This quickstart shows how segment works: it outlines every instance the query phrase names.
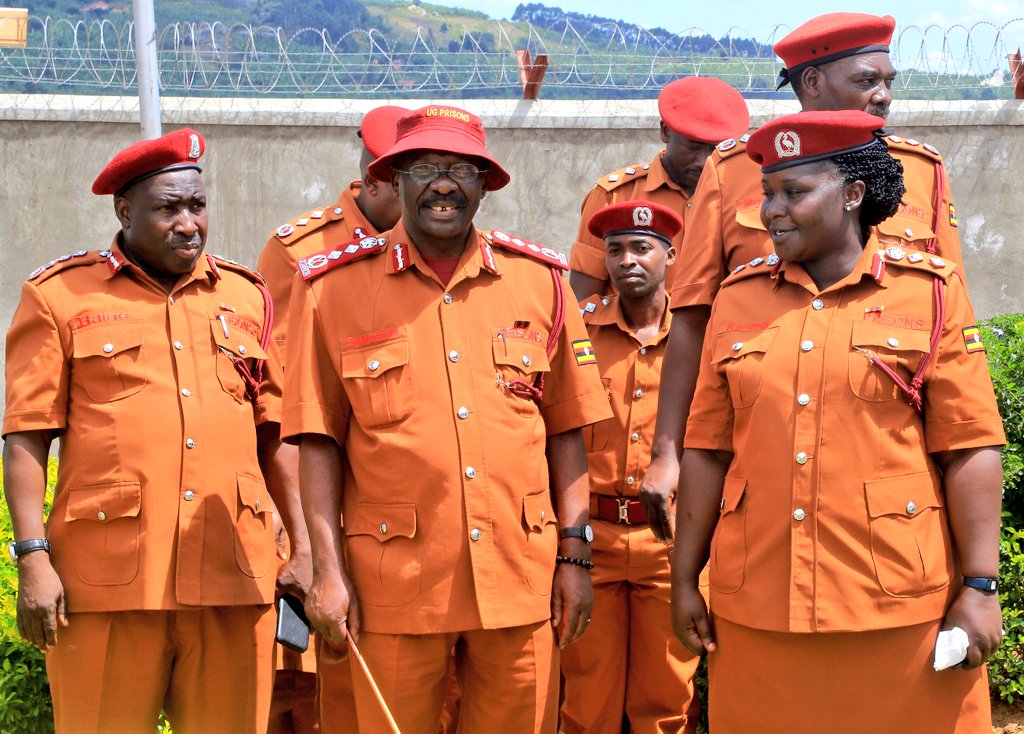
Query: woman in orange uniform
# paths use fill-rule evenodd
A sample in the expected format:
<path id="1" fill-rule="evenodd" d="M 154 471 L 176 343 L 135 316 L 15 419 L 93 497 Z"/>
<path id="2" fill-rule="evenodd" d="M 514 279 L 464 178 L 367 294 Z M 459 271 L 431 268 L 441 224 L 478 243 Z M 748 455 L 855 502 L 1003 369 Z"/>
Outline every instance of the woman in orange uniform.
<path id="1" fill-rule="evenodd" d="M 991 730 L 984 662 L 999 643 L 1001 621 L 997 588 L 1002 429 L 974 316 L 956 262 L 879 243 L 870 229 L 896 211 L 903 194 L 902 169 L 878 135 L 884 121 L 861 111 L 803 113 L 774 120 L 751 135 L 747 153 L 762 166 L 763 218 L 776 252 L 738 267 L 725 282 L 712 310 L 695 397 L 687 423 L 673 563 L 673 621 L 676 633 L 692 651 L 710 654 L 709 712 L 712 733 L 975 734 Z M 969 644 L 963 665 L 936 673 L 932 660 L 938 632 L 960 627 Z M 711 616 L 697 588 L 697 575 L 710 558 Z"/>

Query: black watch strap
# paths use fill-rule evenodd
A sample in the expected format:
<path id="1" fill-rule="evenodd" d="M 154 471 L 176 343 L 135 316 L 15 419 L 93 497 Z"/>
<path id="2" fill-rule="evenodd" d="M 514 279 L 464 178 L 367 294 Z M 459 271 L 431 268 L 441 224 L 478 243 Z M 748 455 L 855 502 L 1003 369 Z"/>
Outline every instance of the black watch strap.
<path id="1" fill-rule="evenodd" d="M 999 586 L 999 582 L 998 578 L 992 577 L 964 577 L 963 581 L 963 585 L 969 587 L 992 593 L 997 593 Z"/>
<path id="2" fill-rule="evenodd" d="M 43 538 L 34 538 L 21 541 L 10 543 L 9 550 L 12 560 L 16 560 L 22 556 L 29 553 L 42 550 L 50 553 L 51 548 L 47 539 Z"/>
<path id="3" fill-rule="evenodd" d="M 590 525 L 586 525 L 565 527 L 560 529 L 559 537 L 562 539 L 569 538 L 579 538 L 589 545 L 593 540 L 593 531 Z"/>

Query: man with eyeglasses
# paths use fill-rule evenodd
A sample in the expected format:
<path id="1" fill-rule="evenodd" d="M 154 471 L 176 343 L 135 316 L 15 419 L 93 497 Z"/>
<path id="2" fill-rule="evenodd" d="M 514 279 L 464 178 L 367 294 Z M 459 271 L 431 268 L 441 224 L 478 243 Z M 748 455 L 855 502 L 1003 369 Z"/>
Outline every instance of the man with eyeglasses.
<path id="1" fill-rule="evenodd" d="M 368 167 L 371 175 L 391 182 L 402 204 L 402 217 L 395 229 L 301 259 L 291 305 L 283 437 L 300 445 L 302 500 L 312 546 L 314 577 L 305 605 L 311 621 L 327 642 L 322 656 L 341 654 L 347 635 L 355 638 L 384 699 L 403 734 L 436 734 L 453 650 L 462 694 L 459 730 L 555 733 L 558 701 L 558 646 L 572 643 L 588 625 L 592 602 L 587 467 L 580 428 L 611 415 L 577 303 L 564 284 L 565 257 L 554 250 L 499 231 L 481 232 L 472 222 L 484 194 L 504 187 L 511 178 L 487 150 L 482 122 L 474 115 L 454 107 L 433 104 L 399 119 L 396 144 Z M 373 697 L 357 686 L 356 701 L 360 732 L 387 732 Z"/>

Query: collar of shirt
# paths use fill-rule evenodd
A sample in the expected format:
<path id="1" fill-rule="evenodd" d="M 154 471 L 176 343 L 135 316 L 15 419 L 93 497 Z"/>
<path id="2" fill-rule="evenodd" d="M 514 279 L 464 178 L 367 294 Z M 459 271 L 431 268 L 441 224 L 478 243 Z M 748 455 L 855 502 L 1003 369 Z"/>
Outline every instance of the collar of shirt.
<path id="1" fill-rule="evenodd" d="M 651 192 L 662 187 L 666 187 L 674 190 L 680 193 L 686 199 L 690 198 L 685 191 L 670 178 L 662 163 L 662 158 L 665 152 L 663 149 L 650 163 L 648 171 L 643 186 L 644 192 Z"/>
<path id="2" fill-rule="evenodd" d="M 812 279 L 800 263 L 789 263 L 781 261 L 772 277 L 776 277 L 775 289 L 784 280 L 795 285 L 798 285 L 815 294 L 838 290 L 858 283 L 865 278 L 873 279 L 879 288 L 886 288 L 885 277 L 885 258 L 876 236 L 872 233 L 852 271 L 845 277 L 820 292 Z"/>
<path id="3" fill-rule="evenodd" d="M 641 346 L 646 347 L 657 345 L 668 337 L 671 321 L 671 315 L 668 304 L 668 295 L 665 296 L 665 309 L 658 332 L 645 343 L 636 338 L 636 333 L 626 322 L 619 297 L 615 295 L 606 296 L 608 303 L 589 320 L 589 326 L 606 326 L 613 325 L 636 340 Z"/>
<path id="4" fill-rule="evenodd" d="M 436 280 L 436 276 L 410 239 L 401 219 L 394 229 L 385 235 L 388 241 L 386 272 L 390 275 L 398 275 L 415 268 L 426 277 Z M 445 287 L 449 290 L 461 280 L 475 278 L 483 270 L 500 276 L 502 272 L 495 257 L 492 245 L 474 228 L 470 233 L 468 241 L 450 282 Z"/>
<path id="5" fill-rule="evenodd" d="M 130 261 L 124 252 L 122 244 L 122 232 L 119 231 L 115 236 L 108 251 L 106 276 L 108 279 L 127 269 L 149 282 L 157 283 L 144 270 Z M 193 269 L 184 280 L 179 280 L 170 294 L 176 293 L 189 284 L 196 280 L 207 279 L 211 285 L 222 277 L 219 268 L 208 253 L 204 250 L 197 260 Z"/>

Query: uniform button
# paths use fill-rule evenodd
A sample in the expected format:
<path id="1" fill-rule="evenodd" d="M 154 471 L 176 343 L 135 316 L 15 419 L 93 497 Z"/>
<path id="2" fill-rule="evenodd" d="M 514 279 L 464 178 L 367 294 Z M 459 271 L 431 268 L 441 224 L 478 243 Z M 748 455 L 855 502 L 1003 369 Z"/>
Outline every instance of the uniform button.
<path id="1" fill-rule="evenodd" d="M 811 351 L 814 347 L 814 342 L 810 340 L 806 340 L 801 343 L 801 350 L 805 352 Z"/>
<path id="2" fill-rule="evenodd" d="M 635 443 L 639 441 L 640 437 L 639 433 L 635 432 L 630 437 L 631 441 Z"/>
<path id="3" fill-rule="evenodd" d="M 807 394 L 800 394 L 797 399 L 797 402 L 802 406 L 807 406 L 811 401 L 811 397 Z"/>
<path id="4" fill-rule="evenodd" d="M 639 388 L 635 391 L 634 396 L 637 399 L 643 398 L 644 392 L 642 389 Z"/>
<path id="5" fill-rule="evenodd" d="M 798 452 L 795 458 L 797 463 L 801 465 L 805 464 L 808 460 L 808 455 L 804 452 Z"/>
<path id="6" fill-rule="evenodd" d="M 106 520 L 106 514 L 102 510 L 97 513 L 97 519 L 101 522 Z"/>
<path id="7" fill-rule="evenodd" d="M 188 438 L 185 443 L 186 447 L 190 449 L 194 448 L 195 447 L 195 443 L 194 439 L 190 438 Z"/>
<path id="8" fill-rule="evenodd" d="M 174 296 L 169 296 L 169 303 L 173 305 L 174 304 L 175 300 Z"/>
<path id="9" fill-rule="evenodd" d="M 377 360 L 371 360 L 368 364 L 368 369 L 371 371 L 376 371 L 380 366 L 380 362 Z"/>
<path id="10" fill-rule="evenodd" d="M 187 388 L 183 388 L 180 392 L 184 397 L 188 397 L 192 394 L 190 392 Z"/>
<path id="11" fill-rule="evenodd" d="M 246 354 L 247 350 L 245 346 L 246 345 L 239 345 L 238 350 L 240 354 Z"/>
<path id="12" fill-rule="evenodd" d="M 191 490 L 186 490 L 183 496 L 186 501 L 191 501 L 195 498 L 195 493 Z"/>
<path id="13" fill-rule="evenodd" d="M 522 360 L 523 364 L 528 367 L 530 366 L 532 361 L 530 357 L 527 355 L 523 355 Z"/>
<path id="14" fill-rule="evenodd" d="M 464 406 L 457 409 L 457 415 L 459 418 L 464 420 L 468 418 L 471 412 Z"/>
<path id="15" fill-rule="evenodd" d="M 732 345 L 733 352 L 734 351 L 739 351 L 744 346 L 744 342 L 737 342 Z"/>
<path id="16" fill-rule="evenodd" d="M 342 208 L 338 207 L 333 210 L 334 215 L 341 215 L 343 212 Z"/>
<path id="17" fill-rule="evenodd" d="M 449 352 L 448 358 L 452 363 L 457 362 L 460 358 L 460 354 L 455 350 Z"/>
<path id="18" fill-rule="evenodd" d="M 905 229 L 905 234 L 907 238 L 912 238 L 913 236 L 913 231 L 910 227 Z"/>
<path id="19" fill-rule="evenodd" d="M 894 337 L 890 337 L 887 339 L 887 343 L 890 347 L 895 348 L 899 346 L 899 340 Z"/>
<path id="20" fill-rule="evenodd" d="M 259 510 L 261 505 L 261 501 L 258 497 L 254 502 L 255 510 Z"/>
<path id="21" fill-rule="evenodd" d="M 387 534 L 388 530 L 388 526 L 386 522 L 382 522 L 379 526 L 379 530 L 382 535 Z"/>
<path id="22" fill-rule="evenodd" d="M 475 542 L 480 540 L 481 536 L 481 530 L 474 528 L 470 532 L 470 538 Z"/>
<path id="23" fill-rule="evenodd" d="M 447 304 L 451 304 L 453 300 L 452 295 L 449 293 L 445 293 L 443 297 L 444 302 Z"/>
<path id="24" fill-rule="evenodd" d="M 802 521 L 806 516 L 805 511 L 801 508 L 796 508 L 793 513 L 793 518 L 798 521 Z"/>
<path id="25" fill-rule="evenodd" d="M 114 347 L 111 343 L 105 343 L 102 348 L 105 354 L 106 353 L 110 353 L 112 352 Z"/>
<path id="26" fill-rule="evenodd" d="M 626 478 L 626 484 L 632 486 L 635 482 L 635 481 L 634 477 L 630 476 Z"/>
<path id="27" fill-rule="evenodd" d="M 179 341 L 175 341 L 174 344 L 174 348 L 179 351 L 183 349 L 183 344 Z"/>
<path id="28" fill-rule="evenodd" d="M 641 355 L 646 355 L 647 353 L 647 349 L 646 347 L 642 347 L 639 351 Z"/>
<path id="29" fill-rule="evenodd" d="M 476 475 L 476 471 L 474 467 L 471 466 L 466 468 L 465 472 L 465 476 L 470 479 L 473 479 Z"/>
<path id="30" fill-rule="evenodd" d="M 906 507 L 907 513 L 912 515 L 916 512 L 917 508 L 916 504 L 912 501 L 909 501 Z"/>
<path id="31" fill-rule="evenodd" d="M 815 298 L 812 302 L 812 308 L 815 310 L 820 310 L 824 308 L 824 304 L 823 300 Z"/>

